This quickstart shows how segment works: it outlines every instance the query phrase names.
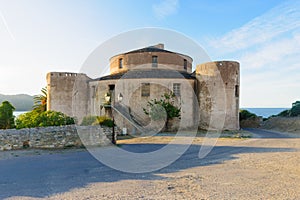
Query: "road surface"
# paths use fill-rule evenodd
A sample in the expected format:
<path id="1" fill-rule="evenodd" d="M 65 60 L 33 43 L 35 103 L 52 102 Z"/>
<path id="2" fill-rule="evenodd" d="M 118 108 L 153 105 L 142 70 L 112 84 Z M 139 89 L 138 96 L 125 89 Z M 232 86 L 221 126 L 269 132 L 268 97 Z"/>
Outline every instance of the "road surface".
<path id="1" fill-rule="evenodd" d="M 300 199 L 300 174 L 299 167 L 300 159 L 299 154 L 300 140 L 269 131 L 254 129 L 247 129 L 255 134 L 255 139 L 220 139 L 211 152 L 203 159 L 197 158 L 202 142 L 194 142 L 179 159 L 167 167 L 154 172 L 138 174 L 126 173 L 109 168 L 101 163 L 84 150 L 70 150 L 57 153 L 50 151 L 38 151 L 32 150 L 32 155 L 19 155 L 18 151 L 11 152 L 10 158 L 0 160 L 0 199 L 38 199 L 42 198 L 51 199 L 175 199 L 296 199 Z M 124 144 L 120 147 L 134 152 L 149 152 L 163 147 L 165 145 L 149 141 L 147 144 Z"/>

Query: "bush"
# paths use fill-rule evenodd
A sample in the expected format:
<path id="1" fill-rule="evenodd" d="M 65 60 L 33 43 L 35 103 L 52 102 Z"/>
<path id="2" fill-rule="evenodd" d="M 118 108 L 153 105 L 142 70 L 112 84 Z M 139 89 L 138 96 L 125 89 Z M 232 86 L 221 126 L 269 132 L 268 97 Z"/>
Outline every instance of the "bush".
<path id="1" fill-rule="evenodd" d="M 258 116 L 256 115 L 255 114 L 250 112 L 247 110 L 240 110 L 239 115 L 240 122 L 242 120 L 244 120 L 252 118 L 256 118 Z"/>
<path id="2" fill-rule="evenodd" d="M 83 126 L 87 126 L 91 125 L 95 122 L 97 121 L 97 116 L 85 116 L 82 121 L 80 125 Z"/>
<path id="3" fill-rule="evenodd" d="M 300 101 L 297 101 L 293 103 L 292 106 L 292 107 L 290 111 L 290 116 L 294 116 L 292 117 L 296 116 L 300 116 Z"/>
<path id="4" fill-rule="evenodd" d="M 181 114 L 181 108 L 176 106 L 175 104 L 176 98 L 175 94 L 171 92 L 172 93 L 164 93 L 159 100 L 155 99 L 153 99 L 147 102 L 147 108 L 143 108 L 144 113 L 149 116 L 154 120 L 163 120 L 166 116 L 168 121 L 172 119 L 177 117 L 180 118 Z"/>
<path id="5" fill-rule="evenodd" d="M 290 109 L 285 110 L 276 115 L 270 116 L 273 117 L 293 117 L 300 116 L 300 101 L 297 101 L 292 104 L 292 108 Z"/>
<path id="6" fill-rule="evenodd" d="M 16 109 L 11 105 L 11 103 L 7 101 L 4 101 L 0 106 L 0 129 L 7 129 L 14 128 L 15 126 L 13 111 Z"/>
<path id="7" fill-rule="evenodd" d="M 96 124 L 103 125 L 101 126 L 113 127 L 114 125 L 113 120 L 105 116 L 101 116 L 97 117 L 97 119 Z"/>
<path id="8" fill-rule="evenodd" d="M 28 112 L 21 115 L 17 118 L 16 123 L 16 127 L 17 129 L 26 128 L 40 127 L 55 126 L 59 126 L 66 125 L 75 124 L 75 122 L 73 118 L 66 115 L 64 113 L 53 111 L 38 112 L 37 110 L 33 110 L 33 111 Z"/>
<path id="9" fill-rule="evenodd" d="M 104 116 L 85 116 L 83 119 L 82 123 L 81 124 L 82 126 L 97 125 L 105 126 L 109 127 L 113 127 L 114 124 L 112 119 L 108 117 Z"/>
<path id="10" fill-rule="evenodd" d="M 273 117 L 279 116 L 282 117 L 289 117 L 290 115 L 290 110 L 288 109 L 289 110 L 285 110 L 276 115 L 270 116 Z"/>

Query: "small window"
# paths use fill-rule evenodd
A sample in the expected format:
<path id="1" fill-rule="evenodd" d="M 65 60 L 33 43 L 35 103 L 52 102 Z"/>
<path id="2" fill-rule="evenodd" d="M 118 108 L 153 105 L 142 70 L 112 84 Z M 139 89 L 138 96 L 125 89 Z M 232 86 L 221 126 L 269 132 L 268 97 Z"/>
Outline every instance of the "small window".
<path id="1" fill-rule="evenodd" d="M 239 97 L 239 86 L 237 85 L 235 85 L 235 97 Z"/>
<path id="2" fill-rule="evenodd" d="M 158 61 L 158 57 L 156 56 L 152 56 L 152 67 L 157 67 Z"/>
<path id="3" fill-rule="evenodd" d="M 119 60 L 119 69 L 122 69 L 123 67 L 123 59 L 121 57 Z"/>
<path id="4" fill-rule="evenodd" d="M 150 95 L 150 83 L 142 83 L 141 92 L 141 96 L 144 97 L 149 97 Z"/>
<path id="5" fill-rule="evenodd" d="M 180 96 L 181 94 L 180 88 L 181 84 L 179 83 L 174 83 L 173 86 L 173 92 L 175 96 Z"/>
<path id="6" fill-rule="evenodd" d="M 188 60 L 184 59 L 184 69 L 187 70 L 187 61 Z"/>

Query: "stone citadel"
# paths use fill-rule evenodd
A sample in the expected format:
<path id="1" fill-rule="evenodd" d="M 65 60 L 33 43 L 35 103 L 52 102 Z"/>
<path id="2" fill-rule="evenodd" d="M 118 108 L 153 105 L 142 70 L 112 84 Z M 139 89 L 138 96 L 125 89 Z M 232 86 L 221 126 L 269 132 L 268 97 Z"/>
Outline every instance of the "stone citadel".
<path id="1" fill-rule="evenodd" d="M 184 129 L 188 129 L 195 126 L 200 129 L 220 129 L 220 124 L 222 125 L 221 129 L 226 130 L 239 130 L 239 97 L 240 75 L 239 63 L 234 61 L 218 61 L 200 64 L 197 63 L 195 71 L 192 71 L 193 60 L 190 56 L 166 50 L 165 51 L 163 43 L 156 45 L 143 48 L 116 55 L 110 58 L 110 74 L 99 78 L 93 79 L 82 73 L 56 72 L 49 72 L 47 75 L 47 83 L 48 95 L 47 110 L 53 110 L 62 112 L 68 115 L 76 117 L 78 121 L 82 120 L 84 116 L 94 115 L 99 117 L 105 115 L 110 117 L 114 116 L 115 122 L 120 129 L 126 128 L 130 131 L 136 131 L 141 127 L 149 125 L 149 118 L 142 110 L 146 107 L 148 101 L 155 98 L 158 99 L 166 92 L 173 92 L 176 96 L 176 103 L 181 106 L 182 118 L 177 123 L 180 121 L 180 127 Z"/>

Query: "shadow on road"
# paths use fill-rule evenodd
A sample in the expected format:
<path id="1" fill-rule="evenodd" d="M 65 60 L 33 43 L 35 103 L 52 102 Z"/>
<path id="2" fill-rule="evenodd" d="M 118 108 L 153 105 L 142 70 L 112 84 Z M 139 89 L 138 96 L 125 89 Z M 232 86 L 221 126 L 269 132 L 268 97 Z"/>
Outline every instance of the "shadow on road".
<path id="1" fill-rule="evenodd" d="M 235 155 L 242 153 L 284 152 L 294 151 L 293 149 L 285 148 L 266 148 L 244 147 L 217 146 L 203 159 L 198 159 L 198 153 L 201 145 L 191 145 L 185 153 L 176 161 L 167 167 L 155 172 L 143 174 L 133 174 L 120 172 L 110 168 L 102 164 L 91 156 L 87 151 L 58 154 L 34 156 L 28 156 L 4 160 L 0 160 L 0 171 L 1 175 L 0 182 L 0 199 L 16 196 L 39 197 L 45 197 L 50 196 L 56 193 L 63 193 L 76 188 L 81 188 L 86 186 L 91 183 L 100 182 L 113 182 L 123 180 L 150 180 L 165 179 L 161 176 L 157 175 L 159 173 L 170 173 L 194 167 L 211 165 L 221 163 L 227 160 L 236 159 Z M 140 152 L 152 150 L 156 150 L 163 147 L 163 144 L 127 144 L 120 147 L 135 152 Z"/>

